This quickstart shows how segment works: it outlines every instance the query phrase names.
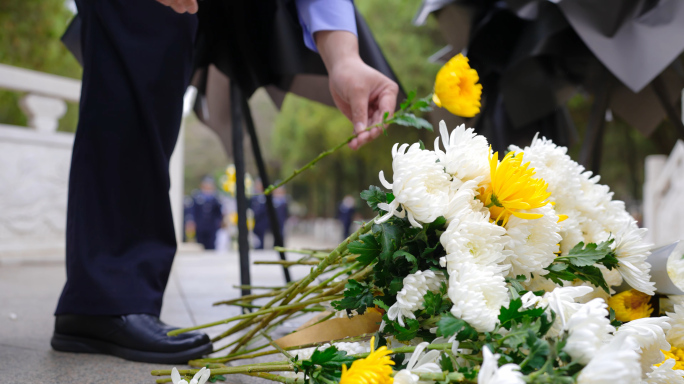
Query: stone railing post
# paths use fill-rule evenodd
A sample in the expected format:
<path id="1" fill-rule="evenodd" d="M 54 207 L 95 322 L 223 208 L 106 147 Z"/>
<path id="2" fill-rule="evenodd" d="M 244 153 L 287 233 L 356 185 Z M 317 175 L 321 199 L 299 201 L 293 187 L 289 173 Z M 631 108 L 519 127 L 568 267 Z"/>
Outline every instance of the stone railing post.
<path id="1" fill-rule="evenodd" d="M 56 131 L 59 125 L 59 120 L 66 112 L 67 108 L 66 104 L 63 100 L 56 98 L 43 96 L 35 94 L 28 94 L 21 99 L 20 104 L 21 109 L 29 119 L 28 123 L 29 127 L 34 129 L 42 133 L 51 133 Z"/>

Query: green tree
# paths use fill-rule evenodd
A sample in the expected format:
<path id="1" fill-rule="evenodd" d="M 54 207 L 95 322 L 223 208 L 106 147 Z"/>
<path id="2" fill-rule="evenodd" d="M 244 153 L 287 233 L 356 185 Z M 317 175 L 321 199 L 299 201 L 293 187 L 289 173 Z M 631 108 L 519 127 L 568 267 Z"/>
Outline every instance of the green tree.
<path id="1" fill-rule="evenodd" d="M 0 24 L 2 28 L 0 35 L 0 63 L 78 79 L 81 77 L 81 69 L 78 63 L 62 44 L 60 38 L 74 14 L 65 7 L 65 0 L 1 0 L 0 5 Z M 0 90 L 0 123 L 25 126 L 27 122 L 23 113 L 19 108 L 18 102 L 23 95 L 13 91 Z M 70 102 L 67 114 L 60 121 L 60 130 L 71 131 L 75 130 L 77 118 L 77 105 Z"/>
<path id="2" fill-rule="evenodd" d="M 311 215 L 335 216 L 337 203 L 347 194 L 357 195 L 371 184 L 378 185 L 378 171 L 383 170 L 391 176 L 391 147 L 396 142 L 412 143 L 420 139 L 432 141 L 432 133 L 396 126 L 388 129 L 386 137 L 382 137 L 356 151 L 345 148 L 321 161 L 318 165 L 294 179 L 287 187 L 295 198 L 306 203 Z M 444 43 L 433 19 L 424 27 L 415 27 L 410 23 L 420 3 L 397 0 L 369 0 L 355 3 L 365 17 L 386 57 L 406 91 L 415 90 L 422 96 L 431 92 L 435 75 L 441 66 L 426 61 L 428 57 L 442 47 Z M 275 129 L 269 148 L 269 164 L 273 165 L 280 176 L 284 177 L 322 152 L 346 139 L 352 131 L 352 125 L 338 110 L 288 94 L 281 112 L 276 119 Z M 392 9 L 390 17 L 387 10 Z"/>

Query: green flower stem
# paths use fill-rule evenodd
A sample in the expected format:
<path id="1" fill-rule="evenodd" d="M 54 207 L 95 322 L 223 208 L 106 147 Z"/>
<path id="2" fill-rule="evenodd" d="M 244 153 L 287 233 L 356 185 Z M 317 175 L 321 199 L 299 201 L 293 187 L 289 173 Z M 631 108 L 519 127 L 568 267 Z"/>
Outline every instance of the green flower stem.
<path id="1" fill-rule="evenodd" d="M 358 136 L 355 134 L 350 136 L 341 143 L 336 146 L 321 153 L 318 156 L 301 168 L 294 171 L 292 174 L 282 181 L 275 185 L 271 185 L 263 191 L 265 196 L 271 193 L 276 189 L 287 183 L 299 174 L 315 165 L 319 161 L 325 157 L 335 152 L 349 143 Z M 394 118 L 391 118 L 386 121 L 369 126 L 364 131 L 368 131 L 374 128 L 383 126 L 394 122 Z"/>
<path id="2" fill-rule="evenodd" d="M 327 252 L 322 250 L 315 250 L 297 249 L 293 249 L 275 246 L 274 250 L 278 252 L 284 252 L 291 253 L 302 254 L 319 257 L 326 257 L 331 252 Z"/>
<path id="3" fill-rule="evenodd" d="M 275 296 L 279 294 L 279 292 L 275 291 L 274 292 L 270 292 L 262 294 L 255 294 L 247 295 L 234 299 L 222 301 L 217 302 L 212 304 L 213 306 L 224 305 L 229 305 L 238 302 L 251 301 L 255 299 Z"/>
<path id="4" fill-rule="evenodd" d="M 171 336 L 175 336 L 182 333 L 190 331 L 202 329 L 218 325 L 229 323 L 238 320 L 247 319 L 251 319 L 260 315 L 269 314 L 268 318 L 280 311 L 291 309 L 300 309 L 312 304 L 338 299 L 342 297 L 338 295 L 339 296 L 320 297 L 304 302 L 285 305 L 274 308 L 270 308 L 264 309 L 250 313 L 240 315 L 230 318 L 197 326 L 170 331 L 167 335 Z"/>
<path id="5" fill-rule="evenodd" d="M 264 290 L 282 290 L 286 289 L 290 286 L 289 285 L 283 286 L 263 286 L 243 285 L 234 285 L 233 288 L 238 289 L 250 289 L 255 290 L 253 289 Z"/>
<path id="6" fill-rule="evenodd" d="M 256 353 L 246 354 L 270 346 L 267 344 L 255 349 L 225 356 L 226 357 L 208 358 L 190 361 L 191 366 L 203 367 L 208 363 L 225 363 L 231 361 L 256 358 L 280 353 L 278 350 L 270 350 Z M 374 334 L 369 333 L 362 335 L 335 340 L 328 343 L 347 342 L 356 342 L 370 339 Z M 314 347 L 318 347 L 329 342 L 316 342 L 297 346 L 283 348 L 288 351 Z"/>
<path id="7" fill-rule="evenodd" d="M 254 261 L 253 264 L 258 265 L 281 265 L 285 266 L 300 265 L 318 265 L 319 261 L 313 260 L 307 261 L 309 260 L 298 260 L 294 261 L 282 260 L 276 260 L 274 261 Z"/>
<path id="8" fill-rule="evenodd" d="M 325 280 L 316 286 L 309 289 L 302 294 L 302 298 L 307 296 L 312 293 L 318 290 L 321 290 L 326 287 L 329 283 L 333 282 L 336 278 L 340 276 L 350 272 L 361 265 L 356 263 L 338 272 L 329 278 Z"/>
<path id="9" fill-rule="evenodd" d="M 212 375 L 232 374 L 239 373 L 273 372 L 284 371 L 293 371 L 294 369 L 292 365 L 286 362 L 276 362 L 277 364 L 272 363 L 268 364 L 263 363 L 259 364 L 255 364 L 215 369 L 210 370 Z M 153 370 L 150 375 L 157 376 L 166 376 L 171 374 L 171 370 Z M 179 370 L 180 375 L 195 375 L 199 370 L 197 369 L 192 369 L 188 370 Z"/>
<path id="10" fill-rule="evenodd" d="M 287 293 L 283 295 L 284 297 L 279 308 L 282 310 L 292 300 L 315 279 L 320 275 L 333 263 L 338 260 L 347 249 L 348 244 L 358 239 L 360 235 L 370 230 L 373 224 L 375 219 L 366 223 L 353 233 L 344 241 L 340 244 L 325 258 L 314 268 L 312 268 L 312 272 L 300 281 L 294 284 L 292 290 L 288 289 Z M 230 353 L 236 352 L 243 345 L 249 340 L 259 331 L 267 326 L 273 319 L 280 314 L 277 312 L 273 312 L 267 316 L 264 320 L 243 336 L 237 346 Z"/>
<path id="11" fill-rule="evenodd" d="M 456 372 L 450 372 L 446 371 L 441 373 L 413 373 L 418 375 L 420 381 L 446 382 L 461 383 L 475 383 L 478 381 L 467 380 L 462 373 Z"/>
<path id="12" fill-rule="evenodd" d="M 306 328 L 309 328 L 313 326 L 317 325 L 330 319 L 335 316 L 335 313 L 329 313 L 329 314 L 325 316 L 321 319 L 315 322 L 315 323 L 308 327 Z"/>
<path id="13" fill-rule="evenodd" d="M 373 267 L 369 265 L 362 270 L 351 276 L 345 281 L 340 282 L 335 286 L 324 292 L 320 295 L 327 294 L 333 295 L 342 291 L 345 287 L 348 281 L 348 280 L 352 279 L 358 281 L 364 281 L 373 270 Z"/>
<path id="14" fill-rule="evenodd" d="M 268 340 L 269 344 L 290 360 L 290 361 L 294 361 L 294 357 L 276 343 L 274 342 L 272 338 L 262 331 L 261 334 L 264 337 Z"/>
<path id="15" fill-rule="evenodd" d="M 444 343 L 440 344 L 431 344 L 427 346 L 426 350 L 432 350 L 451 351 L 452 345 L 451 343 Z M 410 353 L 414 352 L 416 346 L 405 346 L 407 347 L 390 348 L 391 354 Z M 364 358 L 370 355 L 370 351 L 366 353 L 356 354 L 350 356 L 360 358 Z"/>
<path id="16" fill-rule="evenodd" d="M 250 376 L 263 378 L 269 380 L 286 384 L 304 384 L 304 380 L 292 378 L 285 377 L 265 372 L 258 372 L 254 373 L 244 373 Z"/>
<path id="17" fill-rule="evenodd" d="M 237 324 L 220 334 L 210 340 L 214 343 L 220 340 L 244 329 L 248 327 L 253 322 L 258 321 L 264 317 L 261 318 L 247 319 Z M 237 344 L 238 340 L 236 340 L 229 344 L 231 346 Z M 224 349 L 226 348 L 221 348 Z"/>

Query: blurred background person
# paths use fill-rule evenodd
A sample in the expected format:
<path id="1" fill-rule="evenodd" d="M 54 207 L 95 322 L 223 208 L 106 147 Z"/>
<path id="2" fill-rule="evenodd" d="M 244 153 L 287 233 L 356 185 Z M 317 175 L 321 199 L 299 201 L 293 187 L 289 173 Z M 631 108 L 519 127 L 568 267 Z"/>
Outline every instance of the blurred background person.
<path id="1" fill-rule="evenodd" d="M 338 211 L 338 218 L 342 224 L 343 234 L 343 239 L 345 239 L 349 236 L 350 230 L 354 215 L 356 211 L 356 201 L 352 195 L 346 195 L 343 199 L 339 206 Z"/>
<path id="2" fill-rule="evenodd" d="M 223 220 L 222 206 L 217 197 L 214 179 L 207 176 L 202 181 L 199 191 L 195 191 L 192 196 L 193 205 L 192 206 L 192 217 L 194 222 L 197 242 L 203 245 L 205 249 L 210 250 L 215 249 L 216 237 L 217 232 L 221 227 Z"/>
<path id="3" fill-rule="evenodd" d="M 253 232 L 257 240 L 254 249 L 265 249 L 265 238 L 267 233 L 272 232 L 270 219 L 267 208 L 266 202 L 266 198 L 263 194 L 263 185 L 261 180 L 256 180 L 255 185 L 256 195 L 251 200 L 251 206 L 254 216 L 254 228 Z M 278 221 L 278 225 L 280 229 L 280 233 L 284 235 L 284 231 L 285 223 L 289 217 L 287 196 L 284 186 L 273 191 L 273 201 Z"/>

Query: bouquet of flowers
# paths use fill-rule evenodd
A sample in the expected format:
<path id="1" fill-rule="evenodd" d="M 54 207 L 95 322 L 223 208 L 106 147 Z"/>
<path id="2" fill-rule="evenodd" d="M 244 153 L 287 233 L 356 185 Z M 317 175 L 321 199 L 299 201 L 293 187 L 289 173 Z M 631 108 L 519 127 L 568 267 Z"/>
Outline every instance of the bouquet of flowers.
<path id="1" fill-rule="evenodd" d="M 233 347 L 228 356 L 191 361 L 192 366 L 211 369 L 212 374 L 242 373 L 285 383 L 339 384 L 498 383 L 684 383 L 684 362 L 684 306 L 677 306 L 668 316 L 650 317 L 649 299 L 655 292 L 647 259 L 651 245 L 642 241 L 645 232 L 625 210 L 624 202 L 613 200 L 609 188 L 569 157 L 566 150 L 543 138 L 535 138 L 527 148 L 511 147 L 506 155 L 493 152 L 486 139 L 463 125 L 450 132 L 442 122 L 432 150 L 421 143 L 394 145 L 391 181 L 380 171 L 379 180 L 383 188 L 372 186 L 360 195 L 378 215 L 330 252 L 300 251 L 306 254 L 297 264 L 316 263 L 310 275 L 288 286 L 222 303 L 250 305 L 254 299 L 272 298 L 256 311 L 187 330 L 236 322 L 216 340 L 244 331 L 241 337 L 221 349 Z M 373 313 L 382 319 L 377 332 L 328 343 L 315 343 L 284 348 L 269 338 L 267 330 L 306 311 L 329 311 L 316 324 L 338 316 L 357 317 Z M 229 367 L 226 362 L 280 353 L 285 360 Z M 437 103 L 457 107 L 463 98 L 451 100 L 447 88 L 436 86 Z M 270 341 L 265 346 L 246 349 L 257 335 Z M 616 295 L 613 289 L 625 282 L 634 289 Z M 153 371 L 157 375 L 168 375 L 170 371 Z M 198 370 L 186 370 L 185 375 L 196 374 Z M 274 349 L 257 352 L 270 344 Z"/>

